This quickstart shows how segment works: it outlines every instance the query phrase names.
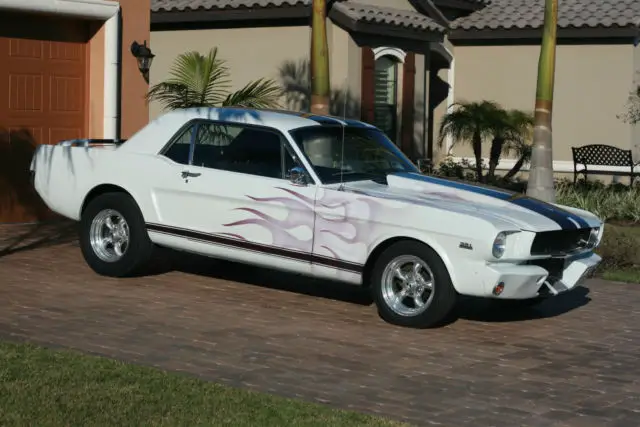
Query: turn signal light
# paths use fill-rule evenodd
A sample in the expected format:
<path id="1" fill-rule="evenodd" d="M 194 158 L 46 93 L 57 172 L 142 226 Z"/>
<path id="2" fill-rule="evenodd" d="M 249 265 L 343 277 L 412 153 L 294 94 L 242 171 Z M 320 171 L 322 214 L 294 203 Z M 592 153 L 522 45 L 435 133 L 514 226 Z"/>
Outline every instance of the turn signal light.
<path id="1" fill-rule="evenodd" d="M 505 283 L 503 282 L 499 282 L 493 289 L 492 293 L 494 294 L 492 295 L 498 296 L 504 291 Z"/>

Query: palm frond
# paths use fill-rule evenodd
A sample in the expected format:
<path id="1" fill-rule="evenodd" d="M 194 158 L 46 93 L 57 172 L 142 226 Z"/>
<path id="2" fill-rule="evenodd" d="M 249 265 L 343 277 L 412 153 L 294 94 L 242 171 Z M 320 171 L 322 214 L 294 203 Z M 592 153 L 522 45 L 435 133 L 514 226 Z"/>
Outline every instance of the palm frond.
<path id="1" fill-rule="evenodd" d="M 222 60 L 217 58 L 217 48 L 209 50 L 207 56 L 195 51 L 186 52 L 178 56 L 171 67 L 168 79 L 153 86 L 147 95 L 147 101 L 158 101 L 166 109 L 172 109 L 196 107 L 212 107 L 222 102 L 228 93 L 229 83 L 229 71 Z"/>
<path id="2" fill-rule="evenodd" d="M 249 108 L 279 108 L 279 99 L 282 95 L 282 91 L 278 84 L 273 80 L 263 78 L 249 83 L 241 89 L 228 95 L 226 99 L 222 103 L 223 106 L 233 106 Z"/>

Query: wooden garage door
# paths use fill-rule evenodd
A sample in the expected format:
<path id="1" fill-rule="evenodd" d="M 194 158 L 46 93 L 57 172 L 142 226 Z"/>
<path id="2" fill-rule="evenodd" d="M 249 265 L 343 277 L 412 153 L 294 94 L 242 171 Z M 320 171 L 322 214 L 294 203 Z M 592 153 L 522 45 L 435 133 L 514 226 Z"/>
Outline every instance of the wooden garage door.
<path id="1" fill-rule="evenodd" d="M 84 137 L 87 119 L 87 57 L 88 23 L 43 16 L 2 13 L 0 20 L 0 222 L 27 222 L 48 219 L 51 215 L 30 186 L 28 170 L 32 154 L 38 144 L 53 144 L 63 139 Z"/>

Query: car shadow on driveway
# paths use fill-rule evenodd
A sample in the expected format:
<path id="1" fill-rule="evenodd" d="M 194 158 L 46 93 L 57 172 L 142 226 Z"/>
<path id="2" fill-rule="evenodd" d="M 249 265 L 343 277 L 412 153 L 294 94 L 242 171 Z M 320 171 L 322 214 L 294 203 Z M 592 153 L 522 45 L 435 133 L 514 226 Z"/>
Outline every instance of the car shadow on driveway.
<path id="1" fill-rule="evenodd" d="M 463 297 L 459 303 L 455 314 L 457 318 L 473 321 L 486 322 L 510 322 L 523 321 L 547 318 L 559 316 L 584 306 L 588 304 L 591 300 L 589 296 L 589 289 L 584 286 L 579 286 L 571 291 L 550 298 L 534 306 L 528 307 L 523 307 L 516 304 L 510 304 L 509 301 L 498 301 L 487 299 L 467 297 Z"/>
<path id="2" fill-rule="evenodd" d="M 162 248 L 158 250 L 154 257 L 153 266 L 144 274 L 149 275 L 156 275 L 176 271 L 246 284 L 271 289 L 362 305 L 371 305 L 373 301 L 368 291 L 362 288 L 342 283 L 316 279 L 305 276 L 237 263 L 209 258 L 203 256 L 178 252 Z"/>
<path id="3" fill-rule="evenodd" d="M 337 282 L 315 279 L 304 276 L 280 272 L 264 268 L 213 259 L 197 255 L 187 254 L 165 249 L 161 249 L 156 255 L 152 268 L 146 274 L 155 275 L 176 271 L 272 289 L 366 306 L 374 304 L 369 291 L 359 287 Z M 441 323 L 440 328 L 461 319 L 477 322 L 511 322 L 532 320 L 559 316 L 581 307 L 589 303 L 589 289 L 582 285 L 573 290 L 549 299 L 533 307 L 521 307 L 502 301 L 462 296 L 448 319 Z"/>

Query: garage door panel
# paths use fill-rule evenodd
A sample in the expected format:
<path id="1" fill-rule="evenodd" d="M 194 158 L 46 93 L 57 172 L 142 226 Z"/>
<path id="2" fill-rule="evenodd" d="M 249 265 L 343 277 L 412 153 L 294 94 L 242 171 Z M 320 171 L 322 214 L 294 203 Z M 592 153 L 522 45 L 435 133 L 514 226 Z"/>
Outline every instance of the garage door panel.
<path id="1" fill-rule="evenodd" d="M 9 94 L 8 98 L 9 104 L 9 111 L 15 114 L 26 112 L 31 112 L 44 113 L 44 77 L 38 74 L 22 73 L 13 73 L 9 72 Z"/>
<path id="2" fill-rule="evenodd" d="M 81 63 L 84 59 L 84 44 L 64 42 L 48 42 L 48 54 L 49 59 L 63 63 Z"/>
<path id="3" fill-rule="evenodd" d="M 49 17 L 1 14 L 0 23 L 0 222 L 20 222 L 46 219 L 52 215 L 37 196 L 28 181 L 28 168 L 32 154 L 38 144 L 52 144 L 64 139 L 81 138 L 85 136 L 86 117 L 87 113 L 86 103 L 88 23 Z"/>
<path id="4" fill-rule="evenodd" d="M 9 39 L 9 57 L 12 58 L 37 59 L 43 59 L 44 42 L 39 40 L 19 39 Z"/>
<path id="5" fill-rule="evenodd" d="M 49 141 L 57 141 L 71 139 L 78 139 L 83 137 L 81 129 L 71 127 L 69 128 L 60 127 L 58 128 L 50 128 L 49 133 Z"/>
<path id="6" fill-rule="evenodd" d="M 23 125 L 21 126 L 13 126 L 8 128 L 9 132 L 10 132 L 13 139 L 20 138 L 22 143 L 26 142 L 29 145 L 35 148 L 38 144 L 38 141 L 42 140 L 43 135 L 43 131 L 42 127 L 36 127 L 28 125 Z"/>
<path id="7" fill-rule="evenodd" d="M 72 112 L 81 114 L 76 114 L 77 117 L 82 118 L 82 110 L 84 106 L 84 79 L 77 77 L 60 76 L 50 76 L 49 110 L 53 113 L 59 112 L 66 113 Z"/>

